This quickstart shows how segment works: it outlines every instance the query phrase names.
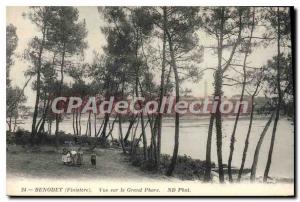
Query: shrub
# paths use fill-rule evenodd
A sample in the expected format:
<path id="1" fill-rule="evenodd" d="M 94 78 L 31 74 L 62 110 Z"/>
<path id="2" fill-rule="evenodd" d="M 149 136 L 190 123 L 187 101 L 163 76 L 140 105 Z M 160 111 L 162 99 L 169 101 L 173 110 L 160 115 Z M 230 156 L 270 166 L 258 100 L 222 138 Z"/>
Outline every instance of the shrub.
<path id="1" fill-rule="evenodd" d="M 20 145 L 24 145 L 29 144 L 30 136 L 31 133 L 28 131 L 22 129 L 18 129 L 15 133 L 15 143 Z"/>
<path id="2" fill-rule="evenodd" d="M 204 175 L 205 165 L 205 161 L 202 161 L 193 159 L 189 156 L 185 155 L 181 156 L 178 156 L 176 165 L 173 174 L 175 177 L 186 180 L 202 179 Z M 171 162 L 171 156 L 166 154 L 161 154 L 160 163 L 158 170 L 155 166 L 155 162 L 154 160 L 150 160 L 146 161 L 143 159 L 143 151 L 141 147 L 138 147 L 133 155 L 131 155 L 130 160 L 132 164 L 133 165 L 141 168 L 141 170 L 146 171 L 157 171 L 161 173 L 161 174 L 165 174 Z M 211 165 L 214 166 L 214 164 Z"/>
<path id="3" fill-rule="evenodd" d="M 6 131 L 6 143 L 9 144 L 15 144 L 16 140 L 15 138 L 15 134 L 10 132 Z"/>

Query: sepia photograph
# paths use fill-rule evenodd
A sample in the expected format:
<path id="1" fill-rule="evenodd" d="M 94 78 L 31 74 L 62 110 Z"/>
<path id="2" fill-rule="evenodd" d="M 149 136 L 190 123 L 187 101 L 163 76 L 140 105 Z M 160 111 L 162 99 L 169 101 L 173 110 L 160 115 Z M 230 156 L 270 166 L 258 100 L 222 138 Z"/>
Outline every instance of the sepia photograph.
<path id="1" fill-rule="evenodd" d="M 295 7 L 272 6 L 78 6 L 6 6 L 6 195 L 11 196 L 204 196 L 214 197 L 218 196 L 295 197 L 295 134 L 296 103 L 295 99 L 296 81 L 295 52 Z"/>

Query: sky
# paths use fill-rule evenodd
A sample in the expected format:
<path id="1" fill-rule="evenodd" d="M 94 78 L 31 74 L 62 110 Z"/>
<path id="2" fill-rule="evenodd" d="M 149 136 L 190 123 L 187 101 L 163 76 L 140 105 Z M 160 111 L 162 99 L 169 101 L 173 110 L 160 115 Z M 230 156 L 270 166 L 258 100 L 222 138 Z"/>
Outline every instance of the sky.
<path id="1" fill-rule="evenodd" d="M 93 53 L 94 51 L 102 53 L 102 49 L 105 44 L 105 38 L 100 29 L 105 23 L 99 14 L 96 7 L 77 7 L 79 11 L 79 17 L 81 20 L 85 19 L 88 33 L 86 41 L 88 42 L 88 47 L 85 51 L 85 59 L 87 62 L 91 62 L 93 58 Z M 18 45 L 16 51 L 16 55 L 21 55 L 26 48 L 29 42 L 34 36 L 38 34 L 37 29 L 28 18 L 22 16 L 30 9 L 27 7 L 7 7 L 6 12 L 6 24 L 12 24 L 17 27 Z M 205 96 L 205 91 L 210 96 L 213 92 L 213 82 L 212 71 L 205 73 L 199 82 L 184 81 L 183 88 L 188 88 L 192 90 L 192 96 L 201 97 Z M 263 65 L 277 53 L 274 45 L 271 45 L 267 48 L 256 48 L 248 58 L 248 65 L 251 66 L 259 67 Z M 22 88 L 27 79 L 24 75 L 29 66 L 28 62 L 17 57 L 10 73 L 10 78 L 12 81 L 12 85 L 18 86 Z M 217 55 L 212 53 L 211 49 L 204 48 L 203 62 L 199 64 L 199 68 L 216 67 Z M 214 39 L 205 33 L 200 31 L 198 34 L 200 41 L 199 43 L 205 47 L 215 43 Z M 25 90 L 25 94 L 27 97 L 27 106 L 33 106 L 35 99 L 35 93 L 31 88 L 31 83 Z M 229 96 L 235 95 L 239 90 L 238 88 L 230 87 L 224 87 L 224 95 Z M 207 91 L 204 90 L 207 85 Z M 257 35 L 262 34 L 258 32 Z"/>

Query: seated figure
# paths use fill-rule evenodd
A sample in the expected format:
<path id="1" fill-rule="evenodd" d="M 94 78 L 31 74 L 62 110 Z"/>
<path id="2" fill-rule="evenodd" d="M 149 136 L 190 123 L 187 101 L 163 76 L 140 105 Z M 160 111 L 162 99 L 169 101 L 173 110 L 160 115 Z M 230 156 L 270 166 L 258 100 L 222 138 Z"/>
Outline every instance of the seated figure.
<path id="1" fill-rule="evenodd" d="M 70 152 L 71 156 L 71 161 L 72 165 L 76 165 L 77 159 L 77 152 L 75 150 L 71 150 Z"/>
<path id="2" fill-rule="evenodd" d="M 68 164 L 66 165 L 68 165 L 72 162 L 71 158 L 71 154 L 70 151 L 69 151 L 65 148 L 63 149 L 62 160 L 64 165 Z"/>

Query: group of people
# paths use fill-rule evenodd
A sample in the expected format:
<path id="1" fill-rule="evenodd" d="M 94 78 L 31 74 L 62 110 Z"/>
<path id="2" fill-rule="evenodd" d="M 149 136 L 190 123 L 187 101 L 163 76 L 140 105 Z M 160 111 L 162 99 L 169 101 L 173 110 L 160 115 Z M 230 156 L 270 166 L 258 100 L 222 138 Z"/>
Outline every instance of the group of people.
<path id="1" fill-rule="evenodd" d="M 72 150 L 68 150 L 65 148 L 64 147 L 62 156 L 62 160 L 65 166 L 66 165 L 75 165 L 80 166 L 82 163 L 83 157 L 83 153 L 79 147 L 78 151 Z"/>
<path id="2" fill-rule="evenodd" d="M 68 150 L 65 148 L 63 149 L 62 160 L 64 165 L 70 165 L 81 166 L 83 161 L 83 153 L 81 149 L 81 147 L 79 147 L 77 151 L 73 150 Z M 93 153 L 91 155 L 91 162 L 92 166 L 96 167 L 96 155 L 97 154 Z"/>

